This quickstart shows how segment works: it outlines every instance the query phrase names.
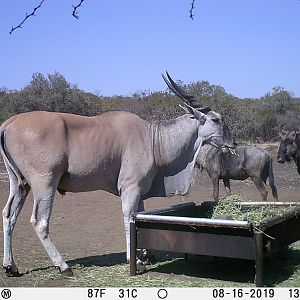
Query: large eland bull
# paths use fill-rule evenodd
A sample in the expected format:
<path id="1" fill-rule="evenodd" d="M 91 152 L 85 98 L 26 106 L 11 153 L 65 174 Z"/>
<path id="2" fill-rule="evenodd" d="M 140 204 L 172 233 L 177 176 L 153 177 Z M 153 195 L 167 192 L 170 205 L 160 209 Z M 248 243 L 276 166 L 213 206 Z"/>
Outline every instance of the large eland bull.
<path id="1" fill-rule="evenodd" d="M 63 194 L 67 192 L 80 192 L 98 190 L 104 190 L 121 197 L 127 245 L 127 259 L 130 259 L 129 242 L 129 224 L 133 213 L 144 208 L 143 199 L 155 196 L 169 196 L 179 194 L 184 195 L 188 192 L 196 159 L 201 146 L 206 143 L 211 143 L 220 148 L 225 147 L 223 140 L 223 123 L 219 114 L 206 108 L 202 110 L 191 100 L 189 104 L 185 103 L 183 108 L 186 114 L 170 121 L 162 122 L 148 122 L 141 119 L 136 115 L 128 112 L 108 112 L 98 116 L 88 117 L 62 113 L 37 111 L 16 115 L 5 121 L 0 128 L 1 152 L 10 179 L 10 194 L 3 213 L 4 254 L 3 265 L 9 276 L 18 276 L 19 272 L 13 258 L 12 247 L 12 234 L 18 217 L 28 193 L 32 190 L 34 199 L 33 210 L 30 221 L 37 235 L 55 266 L 65 275 L 72 275 L 72 272 L 50 238 L 49 222 L 56 190 Z M 167 73 L 170 83 L 164 78 L 171 86 L 172 80 Z"/>
<path id="2" fill-rule="evenodd" d="M 291 161 L 292 159 L 295 161 L 297 168 L 298 173 L 300 176 L 300 131 L 298 128 L 290 129 L 292 128 L 286 129 L 288 128 L 284 129 L 283 128 L 285 124 L 284 123 L 281 127 L 281 131 L 279 134 L 281 139 L 278 151 L 277 158 L 277 162 L 282 163 L 286 161 Z"/>

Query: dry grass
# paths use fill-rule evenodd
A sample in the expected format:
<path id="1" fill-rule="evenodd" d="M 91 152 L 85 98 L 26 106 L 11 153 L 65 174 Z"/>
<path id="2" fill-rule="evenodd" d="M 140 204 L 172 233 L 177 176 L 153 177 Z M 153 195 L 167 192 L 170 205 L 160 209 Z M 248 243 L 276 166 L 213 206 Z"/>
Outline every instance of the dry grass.
<path id="1" fill-rule="evenodd" d="M 225 217 L 233 219 L 243 221 L 247 221 L 253 225 L 253 226 L 258 227 L 261 222 L 267 219 L 277 216 L 282 216 L 282 214 L 292 209 L 291 206 L 276 206 L 268 204 L 258 207 L 254 207 L 250 208 L 245 211 L 241 209 L 241 206 L 239 206 L 235 203 L 246 201 L 240 196 L 236 195 L 231 195 L 233 196 L 228 196 L 223 198 L 213 207 L 212 218 L 220 218 Z"/>
<path id="2" fill-rule="evenodd" d="M 33 286 L 96 287 L 179 287 L 183 288 L 190 287 L 255 287 L 254 282 L 254 262 L 243 260 L 219 258 L 216 262 L 208 257 L 198 257 L 186 262 L 182 256 L 172 256 L 160 253 L 160 260 L 147 267 L 147 272 L 137 276 L 129 277 L 129 265 L 124 263 L 107 266 L 100 266 L 95 263 L 87 266 L 78 264 L 73 266 L 74 276 L 68 279 L 62 278 L 56 269 L 52 268 L 37 270 L 24 275 L 32 282 Z M 264 277 L 266 286 L 273 287 L 300 287 L 300 242 L 297 242 L 281 252 L 267 259 L 265 263 L 265 272 Z"/>

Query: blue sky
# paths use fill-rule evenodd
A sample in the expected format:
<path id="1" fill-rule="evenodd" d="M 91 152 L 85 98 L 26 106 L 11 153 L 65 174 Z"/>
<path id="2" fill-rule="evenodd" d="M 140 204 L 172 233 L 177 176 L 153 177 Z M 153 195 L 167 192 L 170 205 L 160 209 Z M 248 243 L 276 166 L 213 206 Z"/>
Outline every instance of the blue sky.
<path id="1" fill-rule="evenodd" d="M 56 71 L 64 75 L 69 82 L 86 91 L 94 92 L 99 91 L 103 95 L 129 95 L 140 90 L 148 90 L 152 91 L 165 90 L 165 85 L 160 74 L 167 69 L 174 79 L 179 79 L 187 83 L 200 80 L 208 80 L 211 84 L 222 85 L 227 92 L 239 97 L 260 97 L 276 86 L 282 86 L 296 96 L 300 97 L 300 0 L 196 0 L 193 21 L 189 18 L 190 0 L 85 0 L 84 4 L 78 11 L 80 19 L 76 20 L 72 15 L 72 4 L 77 4 L 80 0 L 45 0 L 43 5 L 37 12 L 37 16 L 27 20 L 23 27 L 9 34 L 11 27 L 19 24 L 26 12 L 30 13 L 40 0 L 0 0 L 0 88 L 21 89 L 29 82 L 33 73 L 40 72 L 46 75 Z"/>

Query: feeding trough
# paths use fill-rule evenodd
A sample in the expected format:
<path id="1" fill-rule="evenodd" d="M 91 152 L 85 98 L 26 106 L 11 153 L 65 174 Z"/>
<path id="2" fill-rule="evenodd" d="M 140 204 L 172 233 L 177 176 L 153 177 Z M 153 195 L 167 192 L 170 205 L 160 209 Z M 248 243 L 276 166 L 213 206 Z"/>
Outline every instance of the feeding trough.
<path id="1" fill-rule="evenodd" d="M 196 205 L 193 201 L 188 203 L 175 205 L 164 208 L 135 214 L 130 226 L 131 246 L 131 257 L 136 257 L 137 249 L 148 249 L 220 257 L 237 258 L 251 260 L 255 261 L 255 282 L 256 286 L 263 286 L 263 268 L 264 258 L 276 252 L 290 244 L 300 239 L 300 230 L 294 230 L 300 228 L 300 203 L 281 203 L 275 202 L 271 205 L 284 206 L 297 205 L 290 208 L 285 212 L 280 215 L 264 220 L 257 227 L 247 221 L 216 219 L 207 218 L 207 213 L 212 209 L 214 202 L 205 202 L 200 205 Z M 242 202 L 237 204 L 243 209 L 253 205 L 257 206 L 270 205 L 269 202 Z M 130 266 L 130 275 L 136 275 L 137 268 L 135 259 L 131 259 Z"/>

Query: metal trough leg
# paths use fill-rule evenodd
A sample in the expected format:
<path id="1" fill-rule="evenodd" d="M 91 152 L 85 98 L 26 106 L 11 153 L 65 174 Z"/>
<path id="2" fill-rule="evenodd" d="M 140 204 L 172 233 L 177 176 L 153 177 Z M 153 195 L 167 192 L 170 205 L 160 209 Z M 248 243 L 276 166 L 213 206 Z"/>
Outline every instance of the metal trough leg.
<path id="1" fill-rule="evenodd" d="M 188 253 L 184 253 L 184 259 L 187 263 L 188 259 Z"/>
<path id="2" fill-rule="evenodd" d="M 135 276 L 137 273 L 136 257 L 137 239 L 137 235 L 136 231 L 135 222 L 131 222 L 130 225 L 130 276 Z"/>
<path id="3" fill-rule="evenodd" d="M 257 287 L 262 287 L 263 285 L 263 234 L 259 232 L 257 233 L 255 233 L 255 247 L 256 251 L 255 268 L 255 283 Z"/>

